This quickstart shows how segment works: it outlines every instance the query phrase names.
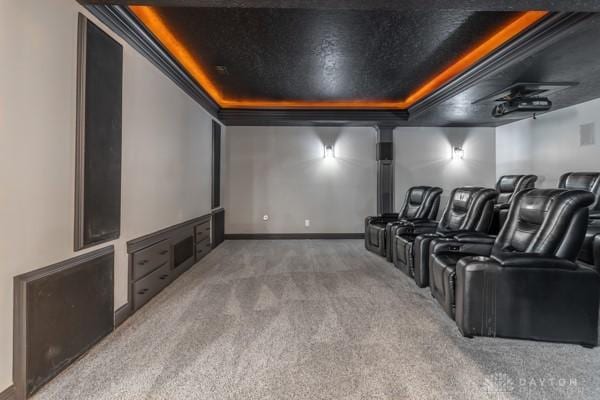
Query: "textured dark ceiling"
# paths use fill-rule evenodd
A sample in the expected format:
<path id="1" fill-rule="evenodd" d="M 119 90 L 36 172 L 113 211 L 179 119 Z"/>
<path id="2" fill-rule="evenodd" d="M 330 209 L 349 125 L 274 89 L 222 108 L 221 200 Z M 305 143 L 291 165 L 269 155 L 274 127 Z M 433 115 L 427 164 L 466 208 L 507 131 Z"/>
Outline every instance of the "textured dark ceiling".
<path id="1" fill-rule="evenodd" d="M 554 110 L 591 100 L 600 97 L 600 26 L 600 15 L 595 15 L 580 24 L 569 34 L 538 52 L 531 54 L 525 59 L 505 67 L 496 73 L 487 77 L 474 86 L 454 97 L 430 109 L 427 113 L 411 117 L 407 125 L 458 126 L 470 125 L 481 126 L 497 126 L 515 121 L 513 119 L 493 119 L 490 114 L 494 102 L 470 103 L 484 96 L 506 87 L 515 82 L 552 82 L 575 81 L 578 85 L 550 95 Z"/>
<path id="2" fill-rule="evenodd" d="M 377 9 L 418 10 L 428 11 L 437 10 L 488 11 L 514 11 L 537 10 L 564 11 L 600 11 L 600 1 L 596 0 L 79 0 L 83 3 L 89 4 L 148 5 L 158 6 L 199 7 L 259 8 L 294 8 L 317 9 L 347 9 L 370 10 Z"/>
<path id="3" fill-rule="evenodd" d="M 160 7 L 157 11 L 176 36 L 202 65 L 204 70 L 225 98 L 258 100 L 357 101 L 371 100 L 384 101 L 402 100 L 468 50 L 518 16 L 520 13 L 444 11 L 433 12 L 377 10 L 371 11 L 342 10 L 202 8 Z M 226 66 L 227 74 L 218 74 L 215 66 Z"/>
<path id="4" fill-rule="evenodd" d="M 460 55 L 461 51 L 510 18 L 510 10 L 540 9 L 582 11 L 600 11 L 600 1 L 524 0 L 520 1 L 424 0 L 379 1 L 329 0 L 281 0 L 234 1 L 214 0 L 147 0 L 143 1 L 81 1 L 87 3 L 170 5 L 161 9 L 174 30 L 187 42 L 195 44 L 193 48 L 217 84 L 228 90 L 228 94 L 241 93 L 247 96 L 308 99 L 314 96 L 325 99 L 381 96 L 385 98 L 401 97 L 447 63 Z M 399 121 L 397 125 L 432 126 L 497 126 L 514 121 L 510 119 L 493 119 L 490 114 L 493 102 L 471 104 L 475 100 L 519 81 L 547 82 L 576 81 L 579 85 L 551 95 L 554 110 L 600 97 L 600 15 L 594 15 L 575 26 L 570 33 L 517 61 L 508 63 L 455 96 L 434 106 L 422 114 L 412 113 L 408 121 Z M 228 75 L 215 74 L 214 65 L 226 65 Z M 495 10 L 499 13 L 480 13 L 473 10 Z M 440 17 L 436 26 L 433 19 L 436 14 Z M 496 15 L 498 20 L 485 15 Z"/>

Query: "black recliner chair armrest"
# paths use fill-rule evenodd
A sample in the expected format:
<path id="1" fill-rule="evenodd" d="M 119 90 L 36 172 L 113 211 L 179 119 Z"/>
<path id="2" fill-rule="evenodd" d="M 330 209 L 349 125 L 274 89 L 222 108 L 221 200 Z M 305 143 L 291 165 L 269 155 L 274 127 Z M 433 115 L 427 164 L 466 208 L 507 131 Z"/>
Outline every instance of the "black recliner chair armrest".
<path id="1" fill-rule="evenodd" d="M 434 225 L 437 227 L 438 222 L 430 219 L 422 218 L 420 219 L 405 220 L 409 223 L 416 225 L 422 225 L 420 224 L 427 225 Z"/>
<path id="2" fill-rule="evenodd" d="M 423 222 L 414 223 L 412 224 L 413 228 L 413 233 L 417 235 L 426 234 L 435 232 L 439 224 L 435 221 L 421 221 Z"/>
<path id="3" fill-rule="evenodd" d="M 513 254 L 507 254 L 495 255 L 490 258 L 499 263 L 503 267 L 532 268 L 544 268 L 555 269 L 574 270 L 578 269 L 578 265 L 574 262 L 561 258 L 550 256 L 545 256 L 534 253 L 517 253 Z"/>
<path id="4" fill-rule="evenodd" d="M 386 224 L 389 222 L 394 222 L 399 221 L 398 218 L 398 214 L 387 214 L 387 217 L 386 215 L 378 216 L 370 216 L 365 218 L 365 224 L 374 224 L 378 223 L 382 224 Z"/>
<path id="5" fill-rule="evenodd" d="M 387 223 L 388 226 L 406 226 L 410 223 L 408 222 L 410 221 L 402 219 L 400 220 L 395 220 Z"/>
<path id="6" fill-rule="evenodd" d="M 399 215 L 399 213 L 384 213 L 380 216 L 383 218 L 385 218 L 398 219 Z"/>
<path id="7" fill-rule="evenodd" d="M 488 257 L 468 257 L 460 259 L 456 267 L 456 322 L 463 336 L 494 336 L 576 343 L 595 347 L 598 343 L 598 319 L 600 295 L 600 275 L 590 269 L 575 265 L 575 269 L 539 267 L 539 263 L 533 263 L 530 268 L 502 266 L 498 261 Z M 551 260 L 553 264 L 557 266 L 556 260 Z M 547 258 L 539 257 L 538 262 L 542 260 Z"/>
<path id="8" fill-rule="evenodd" d="M 430 233 L 434 233 L 437 228 L 438 224 L 436 221 L 426 220 L 416 220 L 410 221 L 406 220 L 401 222 L 396 230 L 396 235 L 402 236 L 403 235 L 408 235 L 417 236 L 420 234 Z"/>
<path id="9" fill-rule="evenodd" d="M 411 230 L 416 226 L 421 225 L 428 225 L 432 221 L 427 219 L 397 219 L 395 220 L 387 223 L 396 226 L 403 226 L 407 227 L 407 232 Z M 433 221 L 436 227 L 437 226 L 437 222 Z"/>
<path id="10" fill-rule="evenodd" d="M 466 256 L 474 255 L 489 256 L 492 250 L 493 243 L 469 242 L 457 240 L 454 238 L 439 238 L 434 240 L 431 246 L 431 255 L 436 255 L 446 253 L 454 253 L 463 254 Z"/>
<path id="11" fill-rule="evenodd" d="M 498 203 L 494 205 L 494 210 L 497 211 L 506 209 L 507 211 L 510 207 L 510 203 L 506 203 L 498 204 Z"/>
<path id="12" fill-rule="evenodd" d="M 496 239 L 496 235 L 490 235 L 485 233 L 471 232 L 466 233 L 460 233 L 453 236 L 453 238 L 460 242 L 473 243 L 490 244 L 490 245 L 494 243 Z"/>

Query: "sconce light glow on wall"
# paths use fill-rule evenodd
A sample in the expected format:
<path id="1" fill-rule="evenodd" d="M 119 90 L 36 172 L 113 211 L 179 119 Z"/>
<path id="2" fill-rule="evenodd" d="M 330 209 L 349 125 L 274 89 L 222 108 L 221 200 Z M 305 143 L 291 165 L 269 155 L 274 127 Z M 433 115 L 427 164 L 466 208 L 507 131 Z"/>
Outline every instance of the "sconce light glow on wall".
<path id="1" fill-rule="evenodd" d="M 455 160 L 462 160 L 464 157 L 464 150 L 462 147 L 454 146 L 452 150 L 452 159 Z"/>
<path id="2" fill-rule="evenodd" d="M 332 159 L 335 157 L 334 152 L 333 146 L 331 145 L 326 145 L 324 149 L 324 158 L 327 159 Z"/>

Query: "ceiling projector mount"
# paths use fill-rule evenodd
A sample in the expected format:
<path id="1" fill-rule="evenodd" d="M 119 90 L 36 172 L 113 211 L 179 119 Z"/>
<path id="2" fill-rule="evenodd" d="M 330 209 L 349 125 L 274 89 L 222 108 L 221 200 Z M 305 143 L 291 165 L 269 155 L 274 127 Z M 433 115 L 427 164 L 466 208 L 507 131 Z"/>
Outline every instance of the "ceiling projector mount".
<path id="1" fill-rule="evenodd" d="M 560 90 L 577 85 L 576 82 L 543 83 L 523 82 L 517 82 L 504 89 L 493 93 L 477 100 L 471 104 L 475 104 L 489 101 L 500 102 L 492 110 L 492 114 L 493 118 L 512 117 L 514 118 L 532 115 L 534 119 L 536 114 L 550 110 L 552 103 L 547 96 Z"/>

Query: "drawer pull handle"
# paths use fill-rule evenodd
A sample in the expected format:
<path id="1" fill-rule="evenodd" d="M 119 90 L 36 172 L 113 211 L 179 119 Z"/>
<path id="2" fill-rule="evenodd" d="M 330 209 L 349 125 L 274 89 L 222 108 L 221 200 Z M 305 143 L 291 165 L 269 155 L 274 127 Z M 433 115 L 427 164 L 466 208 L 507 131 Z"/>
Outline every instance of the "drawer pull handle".
<path id="1" fill-rule="evenodd" d="M 137 263 L 140 265 L 144 265 L 149 261 L 147 260 L 143 260 Z"/>
<path id="2" fill-rule="evenodd" d="M 205 231 L 210 231 L 210 228 L 205 228 Z"/>
<path id="3" fill-rule="evenodd" d="M 146 293 L 146 291 L 147 293 L 149 289 L 145 288 L 138 292 L 139 295 L 142 295 Z"/>
<path id="4" fill-rule="evenodd" d="M 169 275 L 167 274 L 163 275 L 162 275 L 158 278 L 162 280 L 163 280 L 167 278 Z"/>
<path id="5" fill-rule="evenodd" d="M 168 252 L 168 250 L 164 250 L 159 253 L 161 255 L 166 255 Z"/>

